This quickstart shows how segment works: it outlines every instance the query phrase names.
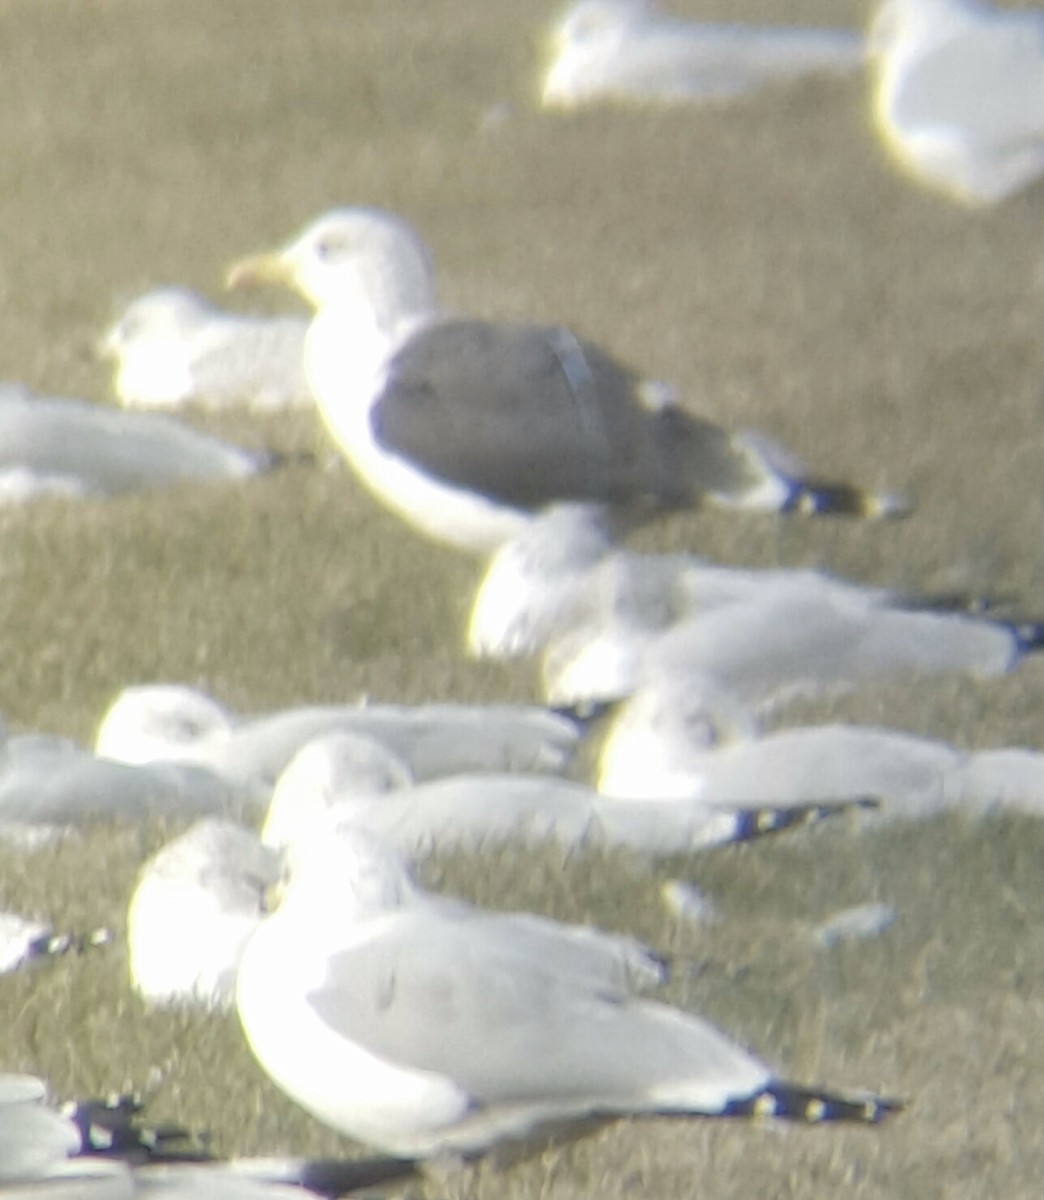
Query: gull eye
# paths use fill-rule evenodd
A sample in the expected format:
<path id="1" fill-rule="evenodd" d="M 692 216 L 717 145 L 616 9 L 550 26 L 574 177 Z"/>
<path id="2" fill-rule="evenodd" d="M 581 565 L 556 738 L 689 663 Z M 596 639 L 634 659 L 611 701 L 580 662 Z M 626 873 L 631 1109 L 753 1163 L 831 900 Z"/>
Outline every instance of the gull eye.
<path id="1" fill-rule="evenodd" d="M 328 234 L 316 240 L 315 249 L 316 256 L 323 261 L 330 261 L 345 251 L 345 241 L 343 237 L 337 234 Z"/>
<path id="2" fill-rule="evenodd" d="M 125 345 L 137 339 L 148 330 L 148 321 L 142 316 L 138 314 L 127 314 L 115 327 L 112 334 L 111 341 L 118 345 Z"/>

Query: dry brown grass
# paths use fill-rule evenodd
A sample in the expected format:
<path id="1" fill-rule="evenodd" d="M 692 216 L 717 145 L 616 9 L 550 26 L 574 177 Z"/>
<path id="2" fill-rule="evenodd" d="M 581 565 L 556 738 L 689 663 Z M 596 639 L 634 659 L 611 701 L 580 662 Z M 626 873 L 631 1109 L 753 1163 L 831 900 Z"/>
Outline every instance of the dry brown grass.
<path id="1" fill-rule="evenodd" d="M 461 0 L 1 0 L 0 326 L 7 374 L 44 391 L 108 399 L 108 380 L 87 349 L 118 306 L 148 286 L 177 282 L 215 294 L 228 261 L 284 237 L 330 204 L 367 201 L 402 210 L 435 248 L 450 305 L 484 314 L 567 320 L 650 372 L 678 383 L 703 413 L 778 436 L 822 471 L 916 494 L 917 515 L 889 527 L 693 515 L 667 520 L 639 540 L 754 563 L 815 563 L 901 586 L 995 592 L 1036 610 L 1044 581 L 1042 190 L 1038 188 L 993 211 L 969 213 L 913 188 L 891 170 L 867 129 L 863 81 L 818 83 L 718 110 L 543 117 L 531 108 L 537 32 L 549 7 Z M 707 1012 L 793 1077 L 899 1093 L 910 1109 L 880 1130 L 784 1130 L 704 1122 L 624 1122 L 568 1149 L 500 1173 L 488 1166 L 450 1188 L 493 1197 L 981 1197 L 1035 1195 L 1044 1172 L 1041 826 L 1012 818 L 974 826 L 954 819 L 867 835 L 827 830 L 668 866 L 709 889 L 729 920 L 698 934 L 667 919 L 648 871 L 600 854 L 569 862 L 510 854 L 440 865 L 444 885 L 501 906 L 524 906 L 635 931 L 703 965 L 671 987 L 670 998 Z M 532 672 L 465 663 L 459 642 L 476 565 L 420 541 L 368 501 L 343 469 L 303 462 L 259 482 L 94 503 L 46 503 L 0 518 L 0 708 L 14 725 L 88 737 L 109 696 L 127 683 L 166 679 L 204 685 L 233 705 L 255 709 L 308 700 L 532 697 Z M 40 1070 L 63 1095 L 151 1081 L 155 1114 L 209 1127 L 222 1151 L 344 1146 L 264 1083 L 232 1019 L 147 1014 L 128 990 L 121 949 L 0 981 L 1 1067 Z M 891 723 L 973 745 L 1040 743 L 1044 671 L 1032 662 L 1010 679 L 892 684 L 813 710 Z M 137 860 L 159 835 L 105 831 L 30 860 L 4 853 L 0 901 L 72 923 L 118 922 Z M 902 919 L 880 942 L 817 953 L 805 938 L 810 924 L 842 905 L 875 898 L 898 904 Z M 308 419 L 211 418 L 208 425 L 243 442 L 326 454 L 323 433 Z M 861 22 L 861 3 L 792 0 L 794 21 Z M 778 4 L 687 2 L 693 15 L 778 19 Z M 486 128 L 483 114 L 505 100 L 508 118 Z"/>

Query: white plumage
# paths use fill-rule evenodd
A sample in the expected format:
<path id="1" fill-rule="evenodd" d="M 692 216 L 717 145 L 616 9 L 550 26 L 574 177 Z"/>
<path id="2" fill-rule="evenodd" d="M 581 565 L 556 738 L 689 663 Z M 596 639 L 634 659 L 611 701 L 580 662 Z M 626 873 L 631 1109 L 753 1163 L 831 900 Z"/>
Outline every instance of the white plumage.
<path id="1" fill-rule="evenodd" d="M 883 0 L 876 11 L 870 33 L 876 124 L 886 146 L 913 178 L 969 204 L 992 204 L 1028 186 L 1044 172 L 1044 12 L 1002 10 L 976 0 Z"/>
<path id="2" fill-rule="evenodd" d="M 635 996 L 628 987 L 630 972 L 618 938 L 529 916 L 500 915 L 427 895 L 412 882 L 395 855 L 369 836 L 351 830 L 335 840 L 328 832 L 298 850 L 284 904 L 253 934 L 241 961 L 237 998 L 241 1021 L 255 1056 L 278 1085 L 319 1119 L 351 1136 L 402 1156 L 480 1153 L 503 1139 L 529 1139 L 563 1124 L 634 1113 L 704 1113 L 779 1109 L 795 1091 L 778 1083 L 764 1064 L 699 1017 Z M 873 1096 L 846 1100 L 800 1090 L 800 1112 L 877 1121 L 890 1107 Z"/>
<path id="3" fill-rule="evenodd" d="M 263 411 L 308 406 L 311 402 L 304 376 L 303 349 L 308 319 L 293 316 L 265 317 L 225 312 L 185 288 L 161 288 L 136 298 L 104 334 L 98 351 L 114 363 L 114 394 L 126 408 L 176 408 L 189 404 L 215 410 L 240 405 Z"/>
<path id="4" fill-rule="evenodd" d="M 562 15 L 552 33 L 552 58 L 542 82 L 541 103 L 545 109 L 570 109 L 594 103 L 663 104 L 728 100 L 816 73 L 844 73 L 858 70 L 865 56 L 864 39 L 855 31 L 779 26 L 762 26 L 688 21 L 665 14 L 647 0 L 580 0 Z"/>

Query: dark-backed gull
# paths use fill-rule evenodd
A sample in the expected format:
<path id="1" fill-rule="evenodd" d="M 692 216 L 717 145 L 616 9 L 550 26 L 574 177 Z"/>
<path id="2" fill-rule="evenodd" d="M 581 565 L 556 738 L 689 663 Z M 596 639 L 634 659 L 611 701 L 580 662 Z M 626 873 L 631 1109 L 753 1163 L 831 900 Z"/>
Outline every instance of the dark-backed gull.
<path id="1" fill-rule="evenodd" d="M 230 272 L 229 284 L 277 280 L 298 290 L 317 310 L 306 338 L 305 369 L 316 403 L 331 433 L 365 485 L 384 503 L 430 537 L 485 552 L 519 530 L 532 513 L 555 501 L 594 501 L 636 514 L 709 502 L 737 508 L 885 516 L 905 510 L 896 498 L 811 480 L 761 435 L 730 433 L 680 407 L 662 384 L 652 384 L 597 346 L 562 327 L 509 324 L 448 316 L 436 307 L 434 274 L 428 250 L 410 224 L 391 213 L 369 208 L 343 208 L 323 215 L 280 251 L 241 260 Z"/>

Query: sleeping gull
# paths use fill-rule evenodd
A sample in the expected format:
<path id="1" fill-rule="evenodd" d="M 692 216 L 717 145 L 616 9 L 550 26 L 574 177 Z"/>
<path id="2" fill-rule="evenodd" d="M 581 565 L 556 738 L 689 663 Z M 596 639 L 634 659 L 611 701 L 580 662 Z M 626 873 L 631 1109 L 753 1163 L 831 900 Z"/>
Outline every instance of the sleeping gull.
<path id="1" fill-rule="evenodd" d="M 547 776 L 483 773 L 456 775 L 417 784 L 411 783 L 373 741 L 352 734 L 334 733 L 316 739 L 299 751 L 278 780 L 262 829 L 262 841 L 281 850 L 333 822 L 368 831 L 411 860 L 429 852 L 459 849 L 479 850 L 508 842 L 524 844 L 551 842 L 573 850 L 592 845 L 618 847 L 649 855 L 683 854 L 776 832 L 830 815 L 847 805 L 832 805 L 826 796 L 819 805 L 796 805 L 787 810 L 741 806 L 717 807 L 697 796 L 631 799 L 604 796 L 581 782 Z M 843 792 L 850 805 L 863 800 L 847 788 Z"/>
<path id="2" fill-rule="evenodd" d="M 991 204 L 1025 188 L 1044 173 L 1044 12 L 1003 10 L 975 0 L 882 0 L 872 22 L 869 41 L 874 78 L 873 112 L 881 139 L 902 166 L 914 177 L 969 204 Z"/>
<path id="3" fill-rule="evenodd" d="M 153 1005 L 197 1005 L 207 1008 L 230 1009 L 234 999 L 236 969 L 244 943 L 262 919 L 265 892 L 278 881 L 280 868 L 277 855 L 261 844 L 256 833 L 227 820 L 212 818 L 195 823 L 188 831 L 164 845 L 142 866 L 128 907 L 127 934 L 131 983 L 141 997 Z"/>
<path id="4" fill-rule="evenodd" d="M 141 822 L 159 817 L 195 816 L 236 811 L 238 799 L 230 788 L 212 772 L 190 763 L 128 764 L 104 759 L 64 738 L 40 734 L 11 737 L 0 749 L 0 837 L 43 843 L 68 830 L 82 829 L 97 821 Z"/>
<path id="5" fill-rule="evenodd" d="M 722 719 L 721 712 L 708 705 L 702 691 L 684 679 L 664 679 L 638 690 L 615 714 L 601 749 L 596 784 L 604 794 L 633 800 L 696 797 L 707 803 L 781 805 L 875 795 L 881 802 L 874 813 L 887 818 L 919 819 L 950 808 L 975 816 L 1004 809 L 1037 816 L 1044 815 L 1044 752 L 1020 749 L 965 752 L 941 741 L 887 728 L 837 723 L 804 727 L 788 727 L 762 734 L 740 719 Z"/>
<path id="6" fill-rule="evenodd" d="M 141 1121 L 141 1103 L 126 1094 L 106 1101 L 74 1101 L 57 1109 L 45 1103 L 47 1086 L 35 1076 L 0 1073 L 0 1195 L 16 1200 L 134 1200 L 150 1196 L 173 1200 L 303 1200 L 312 1195 L 337 1196 L 410 1176 L 413 1164 L 386 1158 L 356 1159 L 312 1159 L 269 1157 L 215 1160 L 204 1150 L 190 1144 L 184 1129 L 166 1125 L 150 1128 Z"/>
<path id="7" fill-rule="evenodd" d="M 955 603 L 951 597 L 911 597 L 890 589 L 854 582 L 811 568 L 746 568 L 724 565 L 688 553 L 656 554 L 634 552 L 614 543 L 605 512 L 594 505 L 554 505 L 533 519 L 519 534 L 503 543 L 491 556 L 474 599 L 467 634 L 467 648 L 473 656 L 506 659 L 533 654 L 576 629 L 622 623 L 637 631 L 651 632 L 724 605 L 776 593 L 779 589 L 800 586 L 810 595 L 851 597 L 875 605 L 904 609 L 945 608 Z"/>
<path id="8" fill-rule="evenodd" d="M 121 1095 L 108 1100 L 71 1101 L 59 1111 L 45 1103 L 47 1090 L 43 1081 L 33 1076 L 0 1073 L 0 1190 L 5 1195 L 80 1197 L 119 1200 L 134 1194 L 127 1184 L 126 1163 L 185 1156 L 186 1131 L 172 1126 L 147 1127 L 140 1120 L 141 1105 L 132 1097 Z M 54 1190 L 34 1185 L 52 1181 Z"/>
<path id="9" fill-rule="evenodd" d="M 380 796 L 376 789 L 382 783 L 390 787 L 407 783 L 394 771 L 389 776 L 374 769 L 386 752 L 377 744 L 358 735 L 334 734 L 318 739 L 300 752 L 284 773 L 266 819 L 263 835 L 223 819 L 204 819 L 164 846 L 142 866 L 128 907 L 127 936 L 131 982 L 138 994 L 150 1005 L 225 1009 L 233 1003 L 237 970 L 244 945 L 263 918 L 267 893 L 280 879 L 282 855 L 323 829 L 387 827 L 388 822 L 373 821 L 370 811 L 376 800 L 387 800 L 389 816 L 396 807 L 395 796 Z M 485 826 L 496 840 L 499 829 L 495 813 L 484 820 L 477 807 L 460 818 L 432 799 L 428 816 L 397 832 L 396 841 L 409 852 L 467 844 Z M 648 962 L 645 951 L 626 941 L 628 970 L 661 982 L 661 964 Z M 354 771 L 352 782 L 360 788 L 359 794 L 346 794 L 345 759 L 350 756 Z M 401 796 L 423 810 L 427 801 L 406 791 Z M 528 780 L 531 799 L 538 795 L 538 780 Z M 337 785 L 336 795 L 324 790 L 323 785 Z"/>
<path id="10" fill-rule="evenodd" d="M 243 405 L 260 411 L 304 406 L 311 403 L 303 368 L 303 345 L 308 323 L 302 316 L 262 317 L 224 312 L 186 288 L 164 288 L 151 291 L 134 300 L 103 336 L 98 352 L 115 363 L 114 393 L 123 406 L 133 408 L 176 408 L 189 403 L 212 409 Z"/>
<path id="11" fill-rule="evenodd" d="M 768 84 L 785 82 L 822 72 L 850 72 L 861 68 L 865 58 L 865 40 L 855 31 L 692 22 L 664 15 L 649 0 L 580 0 L 565 12 L 553 31 L 553 58 L 542 83 L 541 102 L 544 108 L 568 109 L 598 101 L 628 101 L 646 104 L 729 99 L 752 92 Z"/>
<path id="12" fill-rule="evenodd" d="M 895 1105 L 869 1093 L 846 1097 L 782 1083 L 767 1066 L 708 1023 L 688 1013 L 635 996 L 600 934 L 547 920 L 494 913 L 428 895 L 415 885 L 394 853 L 370 836 L 347 830 L 336 839 L 324 834 L 300 849 L 281 907 L 263 922 L 243 952 L 236 999 L 244 1032 L 257 1059 L 280 1088 L 329 1126 L 390 1153 L 414 1157 L 480 1154 L 502 1140 L 538 1138 L 558 1127 L 633 1114 L 773 1114 L 808 1119 L 881 1120 Z"/>
<path id="13" fill-rule="evenodd" d="M 275 457 L 267 452 L 254 452 L 232 446 L 162 414 L 124 412 L 74 399 L 39 396 L 18 384 L 0 384 L 0 499 L 21 500 L 49 491 L 68 495 L 109 494 L 168 485 L 178 481 L 240 479 L 266 471 L 275 465 Z"/>
<path id="14" fill-rule="evenodd" d="M 132 763 L 157 762 L 191 763 L 216 773 L 249 804 L 266 806 L 276 779 L 296 752 L 313 737 L 339 728 L 376 738 L 407 763 L 409 771 L 419 779 L 465 770 L 558 772 L 567 768 L 579 741 L 579 728 L 571 719 L 534 706 L 435 703 L 416 706 L 381 704 L 305 706 L 252 716 L 235 716 L 216 700 L 194 689 L 180 685 L 153 684 L 128 687 L 119 693 L 103 716 L 96 733 L 95 752 L 101 757 Z"/>
<path id="15" fill-rule="evenodd" d="M 1015 668 L 1027 654 L 1039 649 L 1044 631 L 1038 624 L 1015 624 L 960 612 L 912 610 L 887 605 L 855 588 L 824 588 L 814 574 L 800 573 L 774 587 L 680 620 L 660 631 L 619 616 L 571 630 L 549 644 L 541 661 L 548 703 L 575 706 L 620 699 L 648 681 L 682 676 L 704 686 L 707 697 L 725 693 L 748 705 L 762 707 L 801 695 L 815 695 L 899 675 L 931 675 L 962 671 L 982 677 L 999 676 Z"/>
<path id="16" fill-rule="evenodd" d="M 601 349 L 563 328 L 502 324 L 447 316 L 436 307 L 434 274 L 427 249 L 409 223 L 389 212 L 346 207 L 324 214 L 283 250 L 239 261 L 230 271 L 230 284 L 278 280 L 298 290 L 317 309 L 306 339 L 305 370 L 321 415 L 351 465 L 374 495 L 425 534 L 471 550 L 488 551 L 520 529 L 533 512 L 555 501 L 597 501 L 637 514 L 653 509 L 688 507 L 705 500 L 731 507 L 883 516 L 905 511 L 901 501 L 807 479 L 781 451 L 757 435 L 732 434 L 683 410 L 661 385 L 644 381 Z"/>

